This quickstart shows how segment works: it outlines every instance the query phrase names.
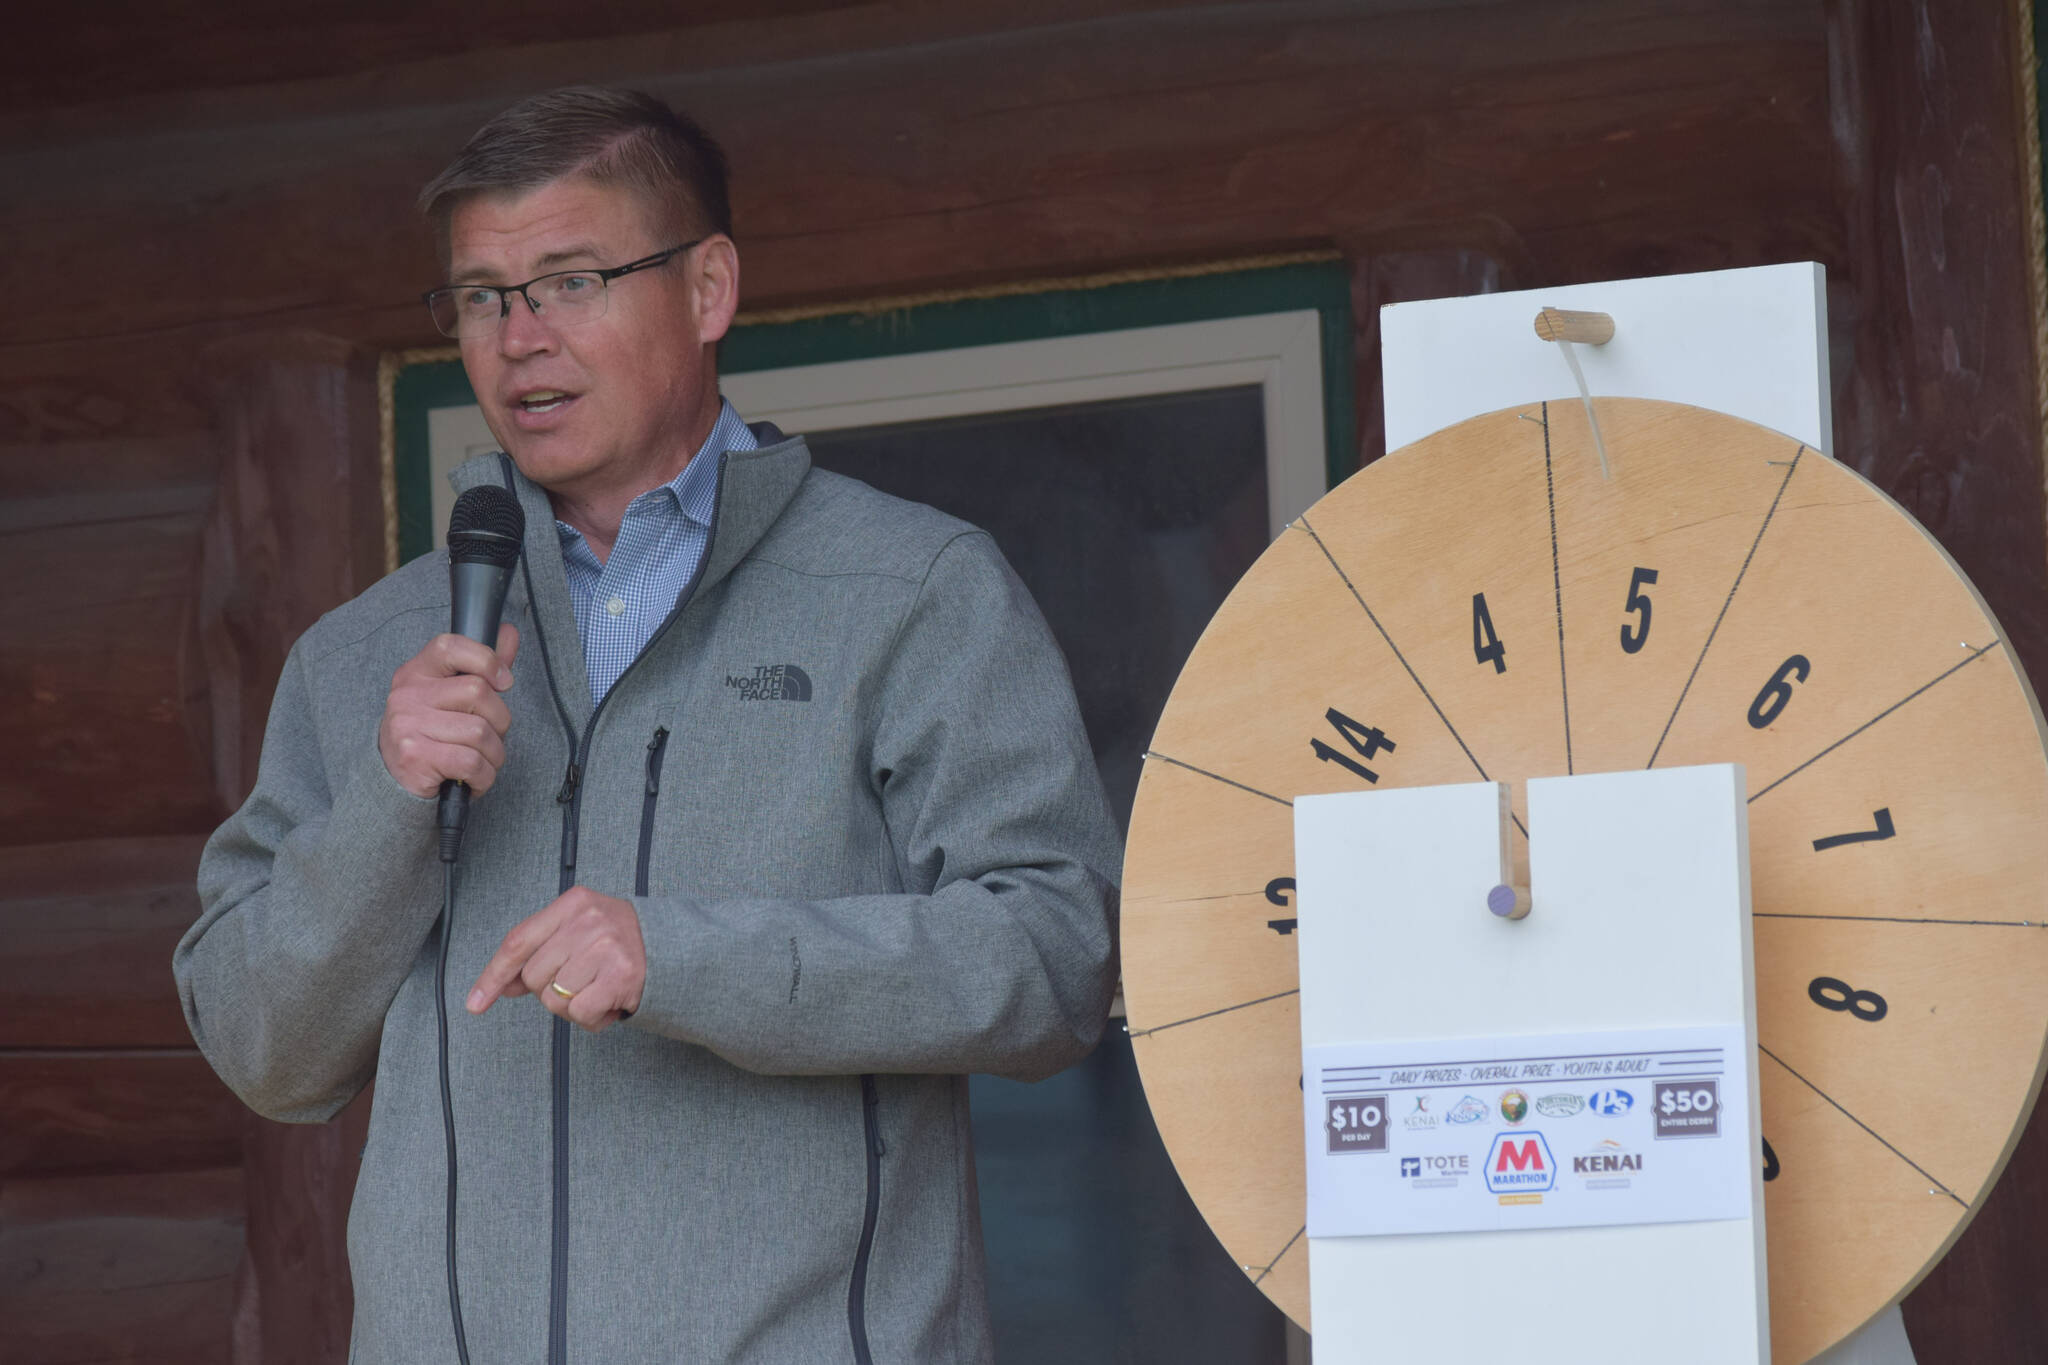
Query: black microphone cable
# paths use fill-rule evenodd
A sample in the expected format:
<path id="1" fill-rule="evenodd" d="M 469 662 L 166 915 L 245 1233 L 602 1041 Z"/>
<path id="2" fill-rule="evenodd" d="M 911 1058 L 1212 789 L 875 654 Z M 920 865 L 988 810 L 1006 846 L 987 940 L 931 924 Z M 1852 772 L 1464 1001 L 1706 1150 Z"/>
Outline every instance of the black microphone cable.
<path id="1" fill-rule="evenodd" d="M 443 828 L 442 849 L 444 897 L 436 966 L 436 1015 L 438 1039 L 439 1082 L 446 1155 L 446 1176 L 445 1249 L 447 1286 L 458 1358 L 462 1365 L 470 1365 L 460 1298 L 456 1240 L 458 1171 L 450 1073 L 447 1000 L 447 966 L 455 901 L 456 849 L 460 849 L 460 829 L 454 830 L 454 849 L 448 838 L 449 831 Z"/>
<path id="2" fill-rule="evenodd" d="M 514 495 L 504 488 L 485 484 L 462 493 L 452 512 L 448 536 L 451 590 L 451 631 L 494 648 L 513 567 L 518 562 L 523 541 L 524 514 Z M 438 840 L 444 890 L 435 978 L 438 1067 L 446 1156 L 445 1256 L 449 1306 L 460 1365 L 470 1365 L 460 1295 L 456 1237 L 458 1170 L 451 1078 L 447 996 L 447 969 L 456 901 L 456 871 L 468 813 L 469 789 L 465 783 L 452 780 L 442 783 L 437 808 Z"/>

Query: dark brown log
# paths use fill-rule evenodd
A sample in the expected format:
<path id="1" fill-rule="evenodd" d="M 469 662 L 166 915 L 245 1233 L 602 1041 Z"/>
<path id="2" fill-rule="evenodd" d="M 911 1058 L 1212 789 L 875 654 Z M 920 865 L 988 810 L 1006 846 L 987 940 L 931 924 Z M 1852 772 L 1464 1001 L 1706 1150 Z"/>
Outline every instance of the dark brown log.
<path id="1" fill-rule="evenodd" d="M 0 1052 L 0 1179 L 42 1175 L 194 1170 L 238 1162 L 246 1110 L 195 1051 Z"/>
<path id="2" fill-rule="evenodd" d="M 231 1349 L 229 1309 L 234 1273 L 242 1252 L 244 1190 L 241 1170 L 225 1168 L 163 1174 L 10 1180 L 0 1185 L 0 1333 L 10 1365 L 75 1365 L 79 1362 L 119 1362 L 126 1365 L 185 1365 L 227 1361 Z"/>
<path id="3" fill-rule="evenodd" d="M 384 573 L 384 544 L 374 354 L 332 337 L 297 332 L 253 335 L 221 344 L 208 354 L 224 429 L 220 494 L 205 534 L 200 581 L 200 629 L 209 685 L 213 772 L 221 809 L 235 809 L 253 783 L 271 696 L 289 646 L 319 615 L 354 596 Z"/>
<path id="4" fill-rule="evenodd" d="M 0 537 L 0 572 L 18 572 L 25 587 L 0 604 L 0 709 L 0 749 L 10 757 L 0 772 L 0 843 L 44 843 L 93 837 L 161 835 L 206 829 L 219 818 L 205 736 L 207 727 L 190 581 L 198 552 L 198 537 L 139 520 L 124 535 L 97 528 Z M 74 580 L 59 580 L 59 565 L 77 569 Z M 46 590 L 48 605 L 30 597 Z"/>
<path id="5" fill-rule="evenodd" d="M 1900 501 L 1946 546 L 1985 595 L 2037 685 L 2048 682 L 2048 528 L 2044 528 L 2040 409 L 2035 391 L 2035 321 L 2027 282 L 2029 257 L 2041 244 L 2029 241 L 2025 205 L 2026 171 L 2015 15 L 2008 6 L 1835 0 L 1830 7 L 1833 78 L 1842 107 L 1835 161 L 1853 262 L 1846 278 L 1831 279 L 1832 310 L 1849 363 L 1837 366 L 1837 454 Z"/>
<path id="6" fill-rule="evenodd" d="M 2027 283 L 2030 258 L 2042 249 L 2028 228 L 2025 111 L 2016 6 L 1830 0 L 1832 77 L 1839 106 L 1835 160 L 1853 266 L 1847 280 L 1830 280 L 1838 348 L 1837 453 L 1901 501 L 1955 556 L 1989 602 L 2039 689 L 2048 678 L 2048 529 L 2044 529 L 2041 398 L 2036 389 L 2036 319 Z M 1990 1365 L 2037 1360 L 2048 1337 L 2048 1247 L 2040 1233 L 2048 1214 L 2048 1115 L 2038 1111 L 2005 1172 L 1956 1246 L 1904 1303 L 1907 1324 L 1920 1365 Z"/>
<path id="7" fill-rule="evenodd" d="M 383 551 L 374 354 L 331 337 L 289 332 L 228 342 L 209 355 L 224 432 L 220 496 L 206 534 L 202 589 L 203 628 L 213 720 L 215 782 L 223 808 L 238 806 L 253 782 L 269 705 L 287 647 L 309 624 L 383 574 Z M 347 1210 L 368 1118 L 368 1092 L 341 1118 L 323 1125 L 290 1127 L 247 1117 L 244 1163 L 249 1182 L 248 1260 L 235 1288 L 236 1331 L 255 1361 L 339 1362 L 345 1358 L 351 1310 L 344 1245 Z"/>
<path id="8" fill-rule="evenodd" d="M 24 463 L 53 467 L 47 449 L 39 458 L 22 452 L 59 441 L 110 442 L 126 439 L 153 442 L 208 436 L 211 420 L 190 338 L 144 336 L 60 344 L 23 340 L 0 343 L 5 372 L 0 374 L 0 442 L 7 442 L 9 476 Z M 216 328 L 216 337 L 232 329 Z"/>
<path id="9" fill-rule="evenodd" d="M 0 692 L 15 703 L 0 710 L 0 750 L 11 758 L 0 774 L 0 844 L 26 844 L 112 835 L 149 835 L 205 828 L 215 817 L 193 600 L 200 531 L 213 497 L 212 443 L 174 436 L 162 441 L 76 441 L 0 446 L 0 579 L 18 587 L 0 600 Z"/>
<path id="10" fill-rule="evenodd" d="M 8 946 L 0 956 L 0 1048 L 183 1048 L 191 1043 L 170 975 L 170 950 L 199 913 L 193 878 L 202 840 L 188 836 L 148 840 L 109 840 L 0 849 L 0 942 Z"/>
<path id="11" fill-rule="evenodd" d="M 1443 245 L 1444 226 L 1506 221 L 1566 279 L 1614 272 L 1616 243 L 1642 242 L 1687 267 L 1829 254 L 1838 238 L 1825 180 L 1825 36 L 1810 6 L 1724 4 L 1706 21 L 1697 7 L 1579 0 L 1545 7 L 1487 6 L 1483 23 L 1444 22 L 1436 13 L 1315 6 L 1110 14 L 895 49 L 869 35 L 827 57 L 710 71 L 700 53 L 651 68 L 647 40 L 620 41 L 530 74 L 529 89 L 577 71 L 635 75 L 656 92 L 711 110 L 735 157 L 737 212 L 752 302 L 870 295 L 899 289 L 1334 241 L 1351 249 Z M 375 96 L 315 123 L 276 122 L 247 107 L 247 123 L 161 132 L 138 168 L 132 143 L 45 137 L 0 151 L 0 179 L 40 186 L 32 207 L 0 208 L 0 230 L 21 245 L 0 264 L 0 286 L 25 302 L 18 333 L 47 340 L 131 336 L 254 315 L 356 337 L 373 313 L 406 304 L 434 271 L 410 197 L 502 96 L 497 54 L 450 69 L 433 102 L 394 109 Z M 95 288 L 51 298 L 22 284 L 68 273 L 94 260 Z M 767 53 L 792 47 L 765 23 L 749 26 Z M 735 89 L 773 97 L 732 103 Z M 1646 251 L 1619 266 L 1655 266 Z"/>
<path id="12" fill-rule="evenodd" d="M 40 13 L 38 41 L 11 46 L 0 60 L 0 110 L 24 110 L 105 100 L 110 86 L 130 96 L 231 87 L 251 81 L 299 81 L 461 54 L 479 45 L 478 12 L 467 0 L 399 4 L 303 2 L 287 11 L 245 0 L 226 0 L 211 7 L 207 25 L 193 25 L 173 11 L 143 5 L 123 11 L 120 22 L 93 21 L 86 12 L 58 10 Z M 496 49 L 716 25 L 732 17 L 732 5 L 704 0 L 617 0 L 592 10 L 512 7 L 492 14 L 487 40 Z M 815 11 L 864 8 L 845 0 L 750 0 L 748 18 L 787 21 Z"/>
<path id="13" fill-rule="evenodd" d="M 47 435 L 36 441 L 0 445 L 0 504 L 11 517 L 23 501 L 58 498 L 81 515 L 39 518 L 35 524 L 69 524 L 79 521 L 119 519 L 134 513 L 72 501 L 135 494 L 162 499 L 157 515 L 202 510 L 209 500 L 218 457 L 210 436 L 169 434 L 143 439 L 88 439 Z"/>
<path id="14" fill-rule="evenodd" d="M 340 1365 L 346 1359 L 353 1306 L 346 1247 L 347 1218 L 369 1124 L 371 1095 L 368 1089 L 333 1121 L 315 1126 L 278 1125 L 251 1116 L 245 1148 L 245 1177 L 250 1210 L 247 1267 L 238 1294 L 238 1327 L 250 1335 L 255 1348 L 251 1364 Z"/>
<path id="15" fill-rule="evenodd" d="M 20 1309 L 24 1326 L 10 1342 L 9 1365 L 190 1365 L 230 1359 L 232 1331 L 229 1300 L 234 1280 L 230 1275 L 130 1288 L 89 1289 L 76 1294 L 24 1296 Z M 219 1237 L 233 1236 L 234 1229 L 222 1229 Z"/>

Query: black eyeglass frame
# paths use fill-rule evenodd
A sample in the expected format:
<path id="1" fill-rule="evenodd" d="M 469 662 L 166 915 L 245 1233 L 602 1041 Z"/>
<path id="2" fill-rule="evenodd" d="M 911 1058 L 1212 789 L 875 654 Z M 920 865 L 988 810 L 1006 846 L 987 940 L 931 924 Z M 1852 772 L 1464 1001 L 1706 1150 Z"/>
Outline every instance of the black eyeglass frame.
<path id="1" fill-rule="evenodd" d="M 528 291 L 532 286 L 549 279 L 570 275 L 594 275 L 608 288 L 610 281 L 625 275 L 663 265 L 675 256 L 692 249 L 710 238 L 704 236 L 616 267 L 552 271 L 517 285 L 463 284 L 445 284 L 422 293 L 421 300 L 429 308 L 430 317 L 434 315 L 436 298 L 472 289 L 489 289 L 500 295 L 499 328 L 509 315 L 511 297 L 516 294 L 524 298 L 535 317 L 546 317 L 545 311 L 536 304 Z M 435 317 L 437 329 L 454 339 L 462 338 L 446 332 Z"/>

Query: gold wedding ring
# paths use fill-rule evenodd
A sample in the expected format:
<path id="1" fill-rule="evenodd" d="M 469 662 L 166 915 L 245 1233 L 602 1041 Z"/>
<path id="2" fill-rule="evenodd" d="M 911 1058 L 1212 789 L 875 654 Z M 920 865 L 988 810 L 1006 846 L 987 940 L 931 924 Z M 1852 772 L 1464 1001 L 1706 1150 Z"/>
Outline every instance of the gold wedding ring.
<path id="1" fill-rule="evenodd" d="M 558 981 L 550 981 L 549 988 L 565 1000 L 573 998 L 576 992 L 563 988 Z"/>

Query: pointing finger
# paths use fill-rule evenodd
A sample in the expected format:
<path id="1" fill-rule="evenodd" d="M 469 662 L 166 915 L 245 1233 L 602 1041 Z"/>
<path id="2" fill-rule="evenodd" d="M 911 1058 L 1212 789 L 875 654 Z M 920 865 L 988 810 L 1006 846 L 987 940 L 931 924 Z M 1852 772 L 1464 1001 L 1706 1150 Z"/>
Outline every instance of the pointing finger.
<path id="1" fill-rule="evenodd" d="M 551 937 L 562 913 L 562 900 L 556 900 L 509 931 L 475 983 L 465 1005 L 472 1014 L 483 1014 L 498 998 L 512 993 L 507 988 L 518 979 L 529 958 Z"/>

